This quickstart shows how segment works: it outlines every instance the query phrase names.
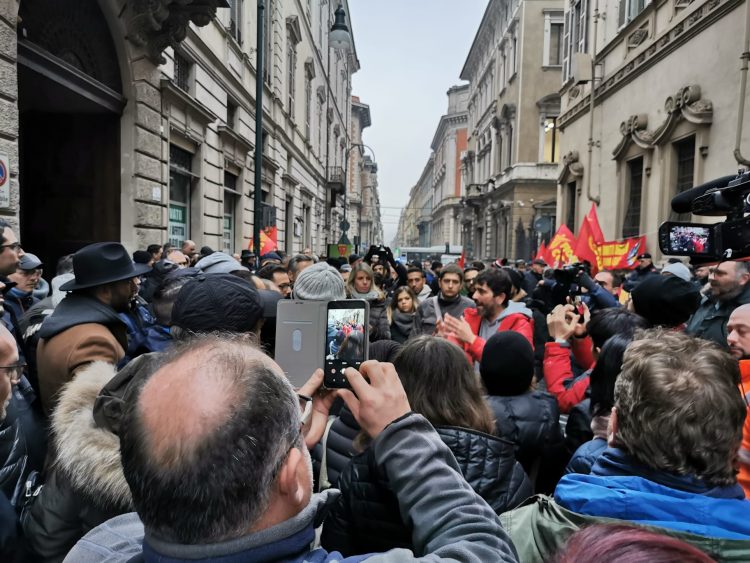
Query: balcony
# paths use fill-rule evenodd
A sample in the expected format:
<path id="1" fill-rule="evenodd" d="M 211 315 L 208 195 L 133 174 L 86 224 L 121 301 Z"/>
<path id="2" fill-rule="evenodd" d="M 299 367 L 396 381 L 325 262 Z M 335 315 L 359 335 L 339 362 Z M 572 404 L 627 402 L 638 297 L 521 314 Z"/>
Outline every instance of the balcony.
<path id="1" fill-rule="evenodd" d="M 466 190 L 466 198 L 473 198 L 480 197 L 484 192 L 483 188 L 483 184 L 473 183 L 467 185 Z"/>
<path id="2" fill-rule="evenodd" d="M 338 194 L 343 195 L 345 190 L 345 181 L 346 177 L 343 167 L 328 167 L 327 172 L 327 180 L 326 184 L 328 189 L 335 195 Z"/>

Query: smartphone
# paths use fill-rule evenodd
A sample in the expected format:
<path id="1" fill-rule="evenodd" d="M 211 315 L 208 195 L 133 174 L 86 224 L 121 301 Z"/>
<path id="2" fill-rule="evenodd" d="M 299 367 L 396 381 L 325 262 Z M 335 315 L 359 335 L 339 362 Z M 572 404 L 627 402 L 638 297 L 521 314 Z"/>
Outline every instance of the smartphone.
<path id="1" fill-rule="evenodd" d="M 277 309 L 275 349 L 275 360 L 295 388 L 301 387 L 310 377 L 317 368 L 323 368 L 323 359 L 320 353 L 320 343 L 324 329 L 326 310 L 326 302 L 321 301 L 295 300 L 278 300 Z"/>
<path id="2" fill-rule="evenodd" d="M 324 372 L 324 387 L 329 388 L 349 388 L 350 386 L 344 374 L 345 368 L 352 367 L 356 369 L 368 358 L 369 312 L 369 304 L 363 300 L 341 300 L 328 302 L 326 310 L 325 333 L 323 354 Z"/>
<path id="3" fill-rule="evenodd" d="M 574 305 L 576 312 L 579 316 L 578 323 L 580 324 L 584 324 L 585 320 L 584 316 L 585 310 L 582 299 L 582 295 L 575 295 L 574 298 Z"/>

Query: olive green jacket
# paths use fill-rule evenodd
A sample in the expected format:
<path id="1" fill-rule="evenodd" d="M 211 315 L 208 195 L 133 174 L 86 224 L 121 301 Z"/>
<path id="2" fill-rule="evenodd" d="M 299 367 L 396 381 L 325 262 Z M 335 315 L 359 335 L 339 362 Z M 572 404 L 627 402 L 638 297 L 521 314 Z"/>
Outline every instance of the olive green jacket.
<path id="1" fill-rule="evenodd" d="M 562 548 L 570 535 L 584 527 L 595 524 L 623 524 L 623 520 L 583 515 L 570 511 L 557 504 L 552 498 L 540 494 L 530 498 L 521 506 L 500 516 L 501 523 L 513 542 L 522 563 L 544 562 L 548 560 Z M 705 537 L 652 526 L 641 526 L 630 524 L 683 540 L 695 546 L 720 562 L 750 562 L 750 541 Z"/>

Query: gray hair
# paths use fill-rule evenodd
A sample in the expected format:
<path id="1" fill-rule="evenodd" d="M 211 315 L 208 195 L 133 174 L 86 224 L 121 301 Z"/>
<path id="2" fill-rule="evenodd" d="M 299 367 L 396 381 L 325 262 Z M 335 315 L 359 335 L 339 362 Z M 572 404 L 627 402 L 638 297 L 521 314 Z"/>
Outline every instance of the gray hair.
<path id="1" fill-rule="evenodd" d="M 304 254 L 297 254 L 290 259 L 287 267 L 288 271 L 295 275 L 298 271 L 298 267 L 300 263 L 305 262 L 315 262 L 312 257 Z"/>

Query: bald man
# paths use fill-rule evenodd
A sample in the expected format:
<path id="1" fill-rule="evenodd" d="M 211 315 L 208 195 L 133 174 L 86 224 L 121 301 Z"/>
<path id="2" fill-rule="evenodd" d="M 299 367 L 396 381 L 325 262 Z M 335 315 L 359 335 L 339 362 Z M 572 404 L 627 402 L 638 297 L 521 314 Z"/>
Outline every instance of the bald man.
<path id="1" fill-rule="evenodd" d="M 143 386 L 122 419 L 120 440 L 123 466 L 137 512 L 119 516 L 90 531 L 65 558 L 76 563 L 99 562 L 105 552 L 109 561 L 129 561 L 146 552 L 146 560 L 184 560 L 187 552 L 192 560 L 262 560 L 270 554 L 281 561 L 353 561 L 322 549 L 309 550 L 326 506 L 335 499 L 335 490 L 313 494 L 312 468 L 308 450 L 321 438 L 334 395 L 319 393 L 324 373 L 319 369 L 297 395 L 276 364 L 258 350 L 233 338 L 210 335 L 176 347 Z M 377 465 L 384 471 L 413 529 L 416 549 L 435 560 L 449 556 L 464 560 L 515 561 L 512 551 L 492 509 L 466 483 L 450 451 L 424 417 L 411 412 L 406 395 L 392 364 L 362 363 L 362 374 L 350 368 L 345 373 L 354 391 L 337 391 L 369 437 Z M 418 558 L 403 548 L 387 560 L 414 561 Z M 434 495 L 435 490 L 450 491 L 450 495 Z"/>
<path id="2" fill-rule="evenodd" d="M 5 420 L 12 393 L 12 386 L 20 380 L 20 370 L 15 366 L 18 362 L 18 354 L 15 340 L 6 327 L 0 324 L 0 365 L 9 367 L 0 367 L 0 409 L 0 424 Z M 16 541 L 16 519 L 14 510 L 5 494 L 0 491 L 0 555 L 3 560 L 11 560 Z M 10 470 L 10 463 L 17 464 L 19 459 L 23 457 L 23 453 L 18 452 L 14 450 L 12 459 L 0 459 L 0 472 L 4 473 Z"/>
<path id="3" fill-rule="evenodd" d="M 745 398 L 746 402 L 750 401 L 750 304 L 745 304 L 738 307 L 731 313 L 727 325 L 727 342 L 730 352 L 739 362 L 741 378 L 740 391 Z M 743 427 L 743 438 L 741 447 L 739 451 L 740 469 L 738 476 L 738 481 L 745 491 L 746 497 L 750 498 L 750 405 Z"/>

